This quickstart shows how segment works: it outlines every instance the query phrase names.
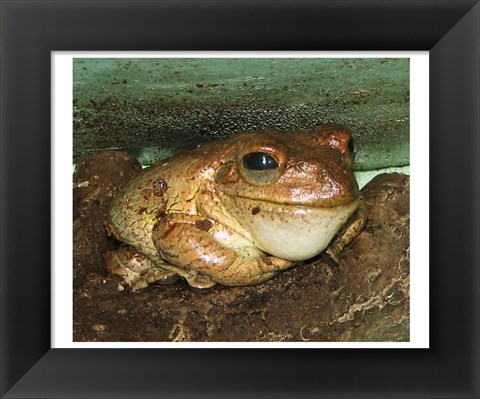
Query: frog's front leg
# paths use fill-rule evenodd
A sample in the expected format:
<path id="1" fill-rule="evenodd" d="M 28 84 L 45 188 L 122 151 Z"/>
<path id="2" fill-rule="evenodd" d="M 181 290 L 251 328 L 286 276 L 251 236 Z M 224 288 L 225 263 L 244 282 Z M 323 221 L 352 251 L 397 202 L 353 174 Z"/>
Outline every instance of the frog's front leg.
<path id="1" fill-rule="evenodd" d="M 273 277 L 278 271 L 286 269 L 292 266 L 293 262 L 283 259 L 267 255 L 252 245 L 237 247 L 233 245 L 229 246 L 229 240 L 228 235 L 237 235 L 225 227 L 210 219 L 200 216 L 180 214 L 171 214 L 159 221 L 153 230 L 152 237 L 154 244 L 162 258 L 180 268 L 187 270 L 193 270 L 199 274 L 187 282 L 195 288 L 195 279 L 208 278 L 225 286 L 242 286 L 259 284 Z"/>
<path id="2" fill-rule="evenodd" d="M 354 240 L 363 229 L 365 225 L 367 217 L 367 211 L 365 203 L 361 198 L 357 209 L 347 222 L 343 228 L 334 238 L 322 255 L 322 257 L 329 265 L 334 266 L 339 265 L 341 252 L 345 246 Z"/>
<path id="3" fill-rule="evenodd" d="M 105 254 L 106 268 L 108 273 L 123 277 L 123 285 L 127 284 L 135 291 L 146 287 L 150 284 L 156 282 L 163 285 L 172 283 L 178 280 L 178 274 L 172 271 L 164 269 L 158 262 L 154 262 L 144 255 L 139 252 L 134 248 L 128 245 L 121 245 L 117 250 L 109 251 Z"/>

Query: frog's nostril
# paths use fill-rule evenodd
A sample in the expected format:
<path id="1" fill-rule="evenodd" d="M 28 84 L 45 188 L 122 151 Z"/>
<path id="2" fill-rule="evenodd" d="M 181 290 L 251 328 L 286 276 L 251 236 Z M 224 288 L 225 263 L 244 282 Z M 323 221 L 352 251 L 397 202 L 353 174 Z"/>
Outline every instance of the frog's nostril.
<path id="1" fill-rule="evenodd" d="M 319 189 L 318 189 L 321 193 L 328 194 L 328 196 L 331 196 L 338 192 L 338 184 L 332 174 L 325 170 L 321 170 L 318 174 L 317 177 L 317 181 L 319 184 Z"/>
<path id="2" fill-rule="evenodd" d="M 318 172 L 317 177 L 317 181 L 323 184 L 327 184 L 331 179 L 330 178 L 330 174 L 324 169 L 322 169 Z"/>

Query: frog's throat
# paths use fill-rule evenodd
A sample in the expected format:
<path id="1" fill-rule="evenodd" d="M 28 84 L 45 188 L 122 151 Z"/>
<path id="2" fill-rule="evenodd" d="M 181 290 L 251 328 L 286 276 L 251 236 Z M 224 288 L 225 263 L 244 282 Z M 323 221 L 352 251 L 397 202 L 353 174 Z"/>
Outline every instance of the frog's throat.
<path id="1" fill-rule="evenodd" d="M 309 259 L 322 252 L 328 245 L 332 239 L 355 211 L 359 204 L 358 199 L 346 205 L 326 208 L 279 204 L 226 195 L 222 200 L 236 220 L 244 227 L 257 247 L 270 254 L 288 260 L 297 261 Z"/>

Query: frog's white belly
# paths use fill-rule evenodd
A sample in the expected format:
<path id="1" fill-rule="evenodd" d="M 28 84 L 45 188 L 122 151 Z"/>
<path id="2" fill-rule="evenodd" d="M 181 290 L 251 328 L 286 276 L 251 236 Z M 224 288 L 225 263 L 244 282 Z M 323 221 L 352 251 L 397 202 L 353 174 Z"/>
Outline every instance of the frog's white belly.
<path id="1" fill-rule="evenodd" d="M 234 198 L 230 197 L 229 201 L 233 205 L 230 210 L 236 218 L 250 234 L 250 238 L 255 245 L 269 254 L 285 259 L 296 261 L 309 259 L 323 251 L 335 235 L 358 207 L 358 201 L 343 206 L 328 208 L 320 208 L 280 205 L 264 202 L 253 201 L 243 198 Z"/>

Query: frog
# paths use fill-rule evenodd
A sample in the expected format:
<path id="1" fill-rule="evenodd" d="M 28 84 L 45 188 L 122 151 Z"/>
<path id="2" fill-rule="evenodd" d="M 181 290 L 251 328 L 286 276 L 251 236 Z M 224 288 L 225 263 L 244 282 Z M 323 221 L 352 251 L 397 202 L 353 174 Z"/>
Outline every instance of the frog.
<path id="1" fill-rule="evenodd" d="M 108 233 L 121 243 L 117 249 L 108 252 L 105 256 L 107 273 L 121 276 L 121 287 L 129 286 L 133 292 L 155 284 L 169 284 L 182 277 L 195 292 L 207 292 L 216 285 L 227 286 L 252 286 L 266 282 L 279 273 L 318 255 L 332 266 L 339 265 L 342 250 L 362 231 L 366 221 L 365 205 L 352 169 L 354 158 L 352 134 L 348 127 L 333 123 L 321 123 L 308 130 L 287 130 L 267 129 L 239 133 L 199 145 L 189 152 L 156 162 L 130 181 L 113 199 L 109 208 L 107 226 Z"/>

